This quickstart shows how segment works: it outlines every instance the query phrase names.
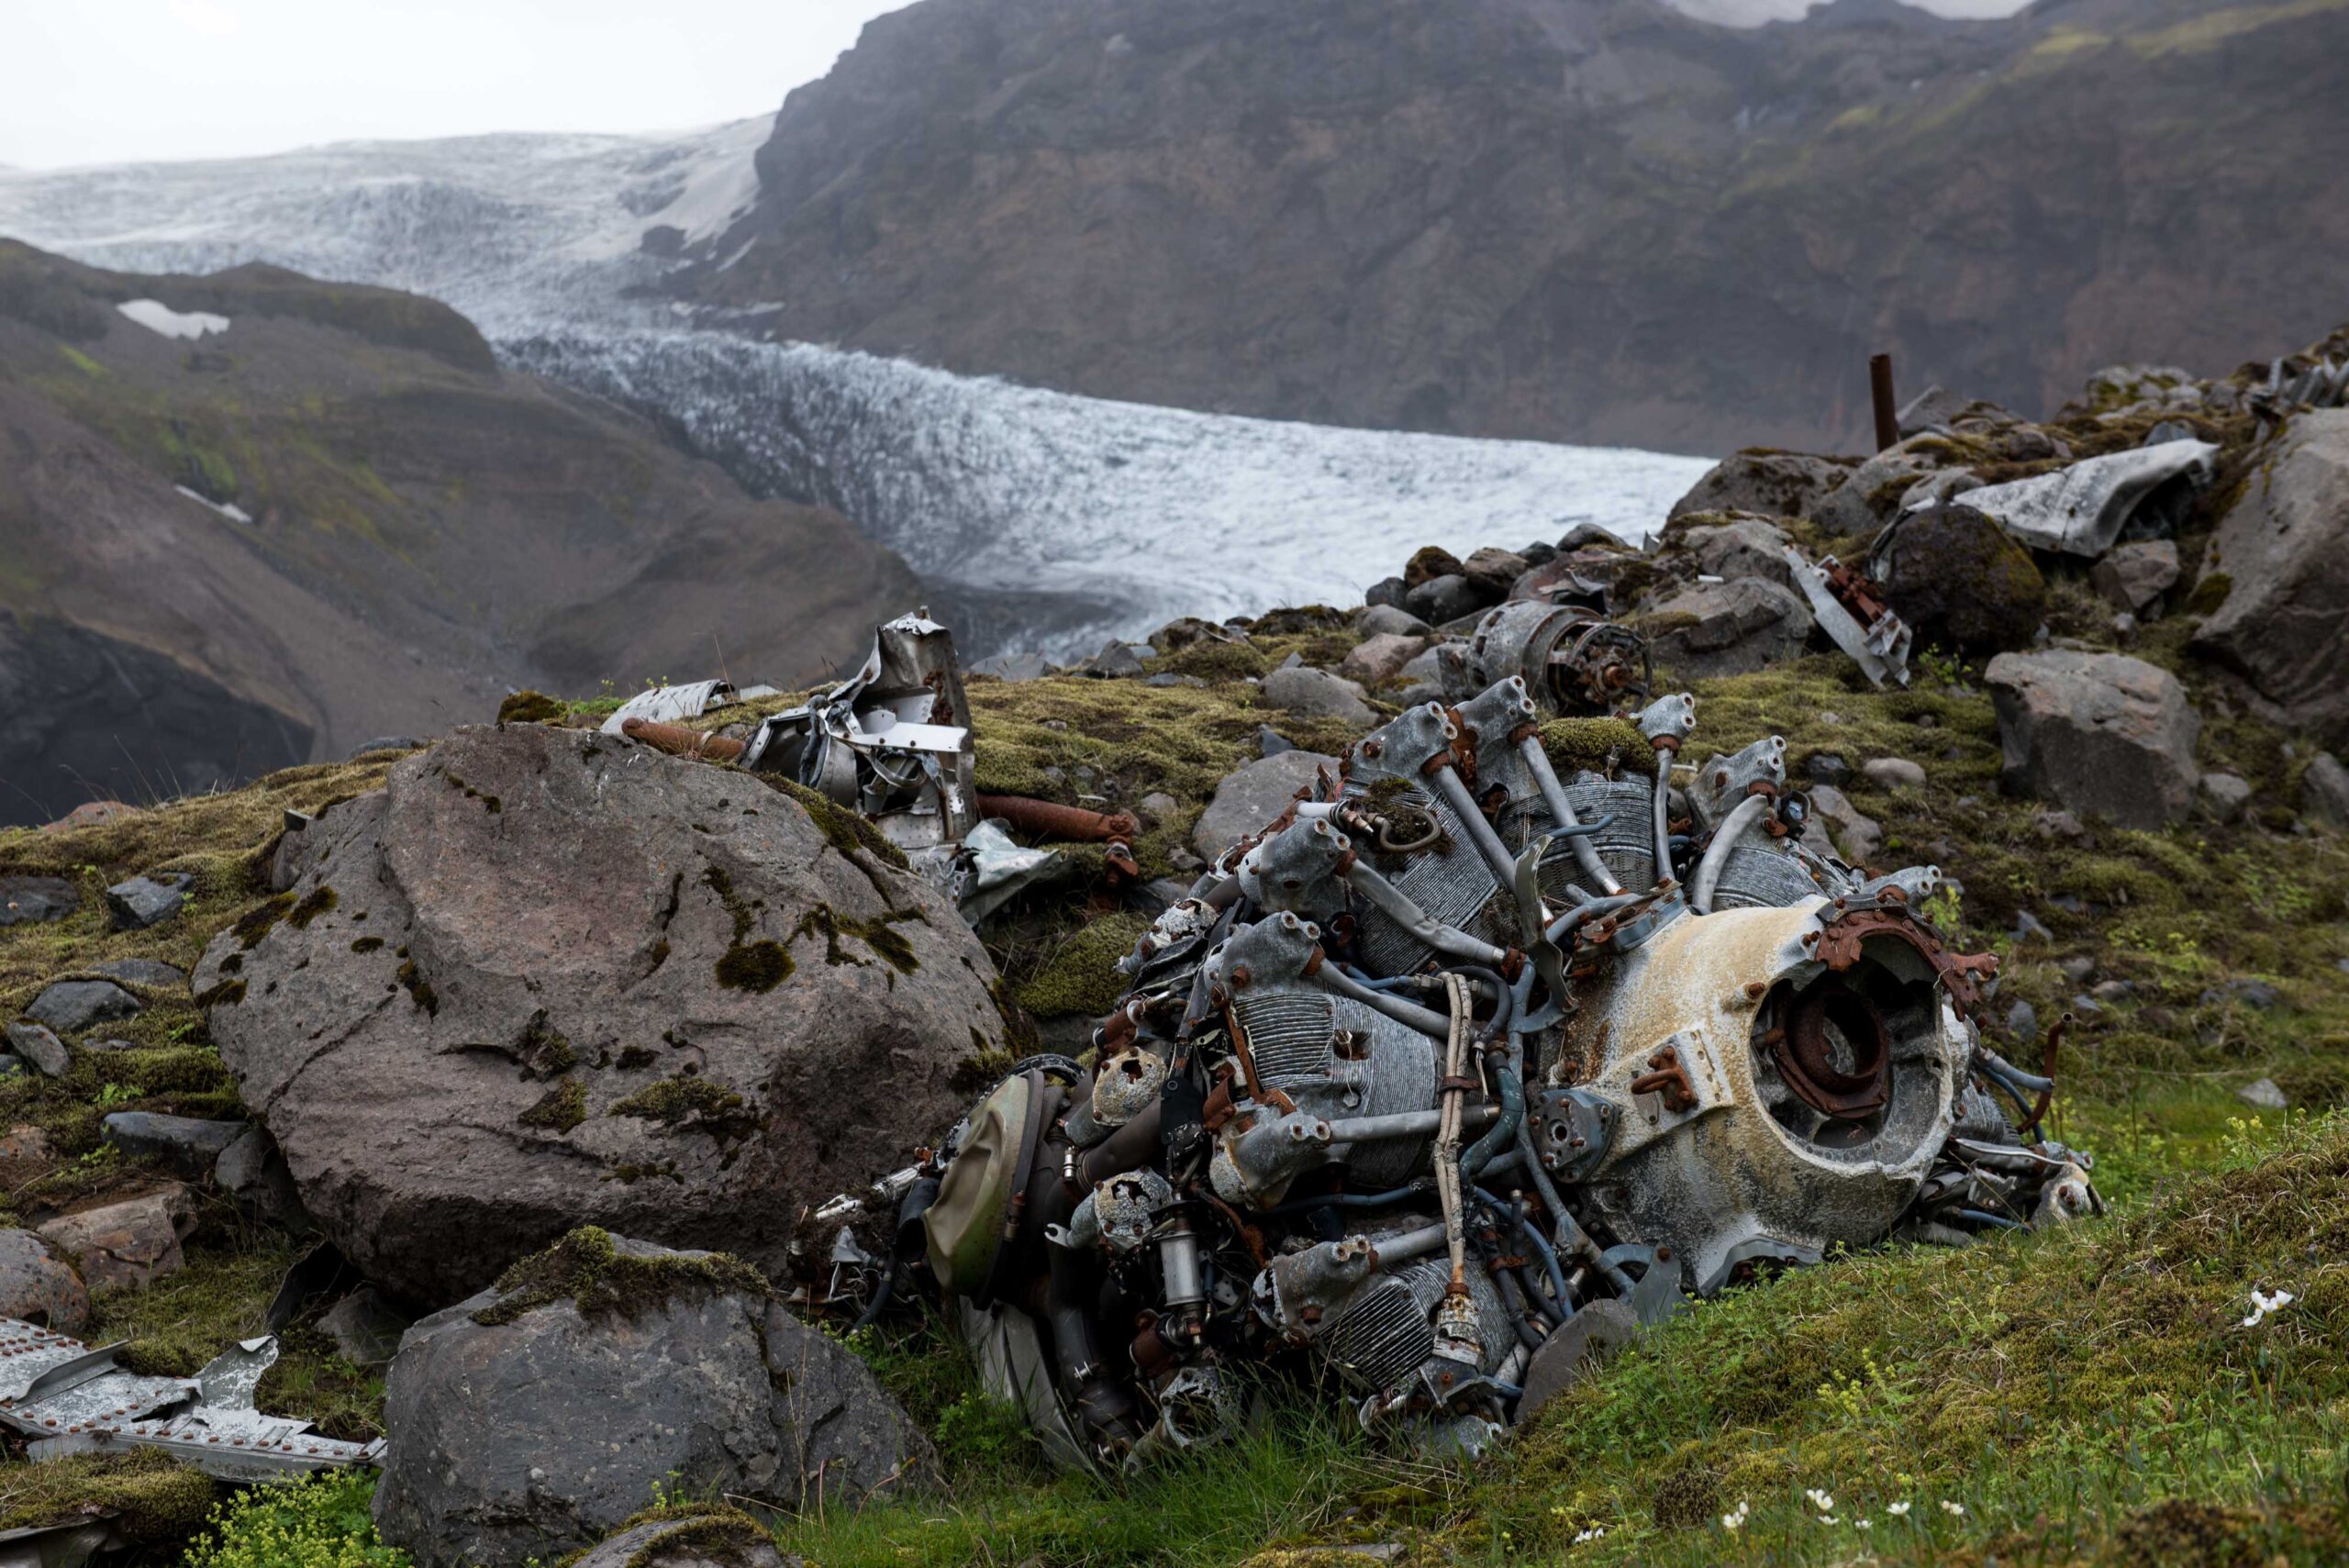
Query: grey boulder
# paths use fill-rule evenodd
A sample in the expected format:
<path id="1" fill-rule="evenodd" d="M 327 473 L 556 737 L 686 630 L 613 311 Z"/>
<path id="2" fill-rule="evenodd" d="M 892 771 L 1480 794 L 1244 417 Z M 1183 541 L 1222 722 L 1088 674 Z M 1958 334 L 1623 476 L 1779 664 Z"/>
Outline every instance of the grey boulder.
<path id="1" fill-rule="evenodd" d="M 1829 458 L 1761 449 L 1748 449 L 1722 460 L 1672 507 L 1669 516 L 1675 519 L 1691 513 L 1739 511 L 1766 516 L 1805 517 L 1851 473 L 1851 465 Z M 1562 541 L 1561 549 L 1575 548 L 1573 542 Z"/>
<path id="2" fill-rule="evenodd" d="M 2305 411 L 2293 417 L 2221 523 L 2210 543 L 2202 580 L 2227 579 L 2225 599 L 2197 630 L 2192 647 L 2239 673 L 2285 722 L 2320 728 L 2337 743 L 2349 740 L 2349 685 L 2340 675 L 2349 665 L 2349 408 Z"/>
<path id="3" fill-rule="evenodd" d="M 135 996 L 112 981 L 62 981 L 48 985 L 26 1010 L 27 1016 L 65 1035 L 76 1034 L 96 1024 L 135 1017 L 144 1008 Z"/>
<path id="4" fill-rule="evenodd" d="M 785 1562 L 767 1529 L 749 1516 L 732 1508 L 701 1508 L 650 1519 L 617 1532 L 570 1563 L 568 1568 L 785 1568 Z"/>
<path id="5" fill-rule="evenodd" d="M 1883 848 L 1884 834 L 1877 821 L 1860 811 L 1839 788 L 1820 784 L 1808 791 L 1813 813 L 1805 828 L 1805 838 L 1816 848 L 1825 848 L 1854 866 L 1873 865 Z M 1821 846 L 1819 836 L 1827 840 Z"/>
<path id="6" fill-rule="evenodd" d="M 31 875 L 0 876 L 0 929 L 20 924 L 41 923 L 63 919 L 80 908 L 80 894 L 74 884 L 63 878 Z"/>
<path id="7" fill-rule="evenodd" d="M 2015 792 L 2054 801 L 2075 814 L 2100 816 L 2125 828 L 2154 828 L 2183 818 L 2192 806 L 2199 775 L 2193 758 L 2201 722 L 2174 675 L 2126 655 L 2054 650 L 2044 653 L 2003 653 L 1988 664 L 1984 676 L 1993 695 L 2004 755 L 2004 780 Z"/>
<path id="8" fill-rule="evenodd" d="M 30 1230 L 0 1229 L 0 1316 L 42 1326 L 63 1334 L 78 1334 L 88 1321 L 91 1307 L 85 1286 L 71 1267 L 55 1258 L 41 1237 Z"/>
<path id="9" fill-rule="evenodd" d="M 2143 611 L 2176 583 L 2181 573 L 2176 544 L 2168 539 L 2117 544 L 2090 570 L 2090 584 L 2115 610 L 2134 614 Z"/>
<path id="10" fill-rule="evenodd" d="M 148 929 L 175 916 L 184 906 L 185 891 L 193 884 L 193 877 L 184 873 L 163 873 L 159 876 L 137 876 L 106 889 L 106 895 L 115 928 L 125 930 Z"/>
<path id="11" fill-rule="evenodd" d="M 1394 679 L 1427 645 L 1422 637 L 1388 633 L 1372 635 L 1348 652 L 1336 672 L 1342 678 L 1364 688 L 1375 688 Z"/>
<path id="12" fill-rule="evenodd" d="M 2321 752 L 2303 774 L 2300 790 L 2300 809 L 2304 815 L 2333 828 L 2349 828 L 2349 770 L 2332 752 Z"/>
<path id="13" fill-rule="evenodd" d="M 1429 624 L 1397 606 L 1386 604 L 1373 604 L 1355 617 L 1354 628 L 1367 638 L 1382 635 L 1425 638 L 1431 634 L 1432 628 Z"/>
<path id="14" fill-rule="evenodd" d="M 2252 784 L 2239 775 L 2224 773 L 2206 773 L 2200 776 L 2199 786 L 2202 808 L 2214 821 L 2231 823 L 2240 820 L 2247 808 L 2253 794 Z"/>
<path id="15" fill-rule="evenodd" d="M 1920 647 L 1936 643 L 1977 654 L 2028 647 L 2045 617 L 2049 589 L 2032 554 L 1988 516 L 1964 504 L 1936 506 L 1903 513 L 1872 547 L 1867 571 L 1882 584 L 1888 606 L 1910 626 Z"/>
<path id="16" fill-rule="evenodd" d="M 71 1053 L 56 1034 L 44 1025 L 19 1019 L 7 1025 L 5 1031 L 7 1049 L 44 1075 L 54 1078 L 61 1076 L 71 1068 Z"/>
<path id="17" fill-rule="evenodd" d="M 417 1322 L 405 1336 L 389 1374 L 385 1409 L 387 1452 L 373 1511 L 380 1532 L 427 1568 L 516 1568 L 590 1545 L 648 1506 L 655 1485 L 691 1495 L 723 1494 L 796 1510 L 822 1495 L 840 1507 L 930 1484 L 936 1465 L 929 1442 L 849 1350 L 794 1319 L 749 1267 L 708 1252 L 676 1252 L 585 1229 L 514 1271 L 502 1284 Z"/>
<path id="18" fill-rule="evenodd" d="M 1463 573 L 1451 573 L 1429 579 L 1408 591 L 1402 602 L 1404 609 L 1433 626 L 1442 626 L 1479 611 L 1498 601 L 1499 595 L 1486 592 Z"/>
<path id="19" fill-rule="evenodd" d="M 1375 722 L 1378 714 L 1365 702 L 1362 687 L 1352 681 L 1312 667 L 1298 666 L 1278 669 L 1264 677 L 1259 688 L 1260 698 L 1266 706 L 1307 717 L 1330 717 L 1356 727 L 1366 727 Z"/>
<path id="20" fill-rule="evenodd" d="M 180 1271 L 184 1262 L 181 1243 L 193 1232 L 197 1217 L 194 1197 L 185 1187 L 174 1182 L 149 1194 L 61 1216 L 38 1227 L 39 1236 L 73 1262 L 81 1276 L 91 1288 L 135 1288 Z"/>
<path id="21" fill-rule="evenodd" d="M 101 1139 L 131 1158 L 153 1160 L 189 1182 L 202 1181 L 210 1175 L 220 1155 L 247 1132 L 245 1123 L 200 1119 L 162 1114 L 133 1111 L 110 1113 L 102 1119 Z"/>
<path id="22" fill-rule="evenodd" d="M 187 979 L 185 972 L 172 964 L 152 959 L 131 958 L 105 961 L 90 965 L 90 971 L 127 984 L 170 989 L 184 986 Z"/>
<path id="23" fill-rule="evenodd" d="M 1789 590 L 1764 579 L 1749 577 L 1719 584 L 1698 583 L 1685 586 L 1653 606 L 1633 626 L 1649 639 L 1654 663 L 1689 679 L 1743 673 L 1799 655 L 1815 624 L 1806 602 Z"/>
<path id="24" fill-rule="evenodd" d="M 1334 781 L 1339 765 L 1336 758 L 1294 748 L 1248 763 L 1223 779 L 1194 828 L 1191 842 L 1197 853 L 1211 863 L 1241 838 L 1255 833 L 1284 813 L 1300 791 L 1310 787 L 1324 768 Z"/>
<path id="25" fill-rule="evenodd" d="M 1736 517 L 1719 523 L 1688 528 L 1675 536 L 1675 542 L 1694 556 L 1699 573 L 1731 580 L 1747 577 L 1760 577 L 1791 591 L 1797 590 L 1791 566 L 1785 553 L 1789 536 L 1772 523 L 1755 517 Z"/>
<path id="26" fill-rule="evenodd" d="M 290 1170 L 267 1129 L 257 1122 L 244 1125 L 238 1138 L 224 1149 L 213 1166 L 212 1178 L 215 1185 L 233 1201 L 247 1218 L 284 1229 L 300 1232 L 315 1229 L 302 1204 Z"/>
<path id="27" fill-rule="evenodd" d="M 763 780 L 586 731 L 512 724 L 466 729 L 392 766 L 384 788 L 327 810 L 305 833 L 295 884 L 213 940 L 195 976 L 221 1056 L 283 1151 L 308 1213 L 364 1275 L 401 1297 L 431 1307 L 478 1290 L 508 1263 L 584 1222 L 685 1245 L 722 1243 L 764 1265 L 781 1265 L 797 1210 L 894 1166 L 962 1109 L 957 1066 L 1003 1040 L 989 959 L 949 902 L 909 872 L 862 819 L 811 795 L 812 806 Z"/>

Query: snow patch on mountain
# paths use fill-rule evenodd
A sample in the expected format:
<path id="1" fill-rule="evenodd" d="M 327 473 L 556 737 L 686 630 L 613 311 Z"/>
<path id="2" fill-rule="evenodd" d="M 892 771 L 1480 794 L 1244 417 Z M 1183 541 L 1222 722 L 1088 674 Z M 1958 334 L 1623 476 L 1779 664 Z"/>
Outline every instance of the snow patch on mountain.
<path id="1" fill-rule="evenodd" d="M 757 195 L 753 156 L 770 126 L 758 118 L 669 137 L 506 135 L 416 142 L 341 144 L 269 158 L 0 174 L 0 231 L 92 264 L 138 272 L 203 272 L 259 260 L 328 279 L 389 285 L 440 298 L 471 317 L 511 361 L 652 414 L 757 493 L 829 504 L 908 559 L 963 630 L 968 654 L 1017 646 L 1065 654 L 1141 633 L 1177 614 L 1235 615 L 1288 603 L 1351 603 L 1426 542 L 1456 550 L 1553 539 L 1584 520 L 1642 539 L 1707 466 L 1703 460 L 1635 451 L 1335 428 L 1084 398 L 815 346 L 763 341 L 730 330 L 733 313 L 694 314 L 652 288 L 684 250 L 713 241 Z"/>

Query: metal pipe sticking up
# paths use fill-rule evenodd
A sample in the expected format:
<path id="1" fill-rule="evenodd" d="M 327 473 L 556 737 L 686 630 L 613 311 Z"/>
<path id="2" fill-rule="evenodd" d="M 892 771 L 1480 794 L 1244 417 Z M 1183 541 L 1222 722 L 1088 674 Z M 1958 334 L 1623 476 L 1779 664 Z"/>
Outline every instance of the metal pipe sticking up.
<path id="1" fill-rule="evenodd" d="M 1872 355 L 1869 362 L 1871 391 L 1876 447 L 1879 452 L 1898 444 L 1900 437 L 1894 385 L 1892 357 L 1887 352 Z"/>
<path id="2" fill-rule="evenodd" d="M 1342 876 L 1349 884 L 1402 926 L 1417 940 L 1437 951 L 1486 965 L 1503 964 L 1508 957 L 1506 951 L 1445 924 L 1426 914 L 1409 896 L 1368 864 L 1357 860 L 1346 867 Z"/>
<path id="3" fill-rule="evenodd" d="M 1448 765 L 1436 768 L 1431 775 L 1440 795 L 1462 824 L 1479 853 L 1502 886 L 1510 886 L 1514 879 L 1514 862 L 1454 769 Z"/>
<path id="4" fill-rule="evenodd" d="M 1587 833 L 1570 831 L 1582 826 L 1537 736 L 1528 735 L 1520 740 L 1519 748 L 1554 821 L 1561 828 L 1569 830 L 1570 845 L 1585 875 L 1593 880 L 1606 895 L 1620 895 L 1625 891 L 1598 855 Z"/>

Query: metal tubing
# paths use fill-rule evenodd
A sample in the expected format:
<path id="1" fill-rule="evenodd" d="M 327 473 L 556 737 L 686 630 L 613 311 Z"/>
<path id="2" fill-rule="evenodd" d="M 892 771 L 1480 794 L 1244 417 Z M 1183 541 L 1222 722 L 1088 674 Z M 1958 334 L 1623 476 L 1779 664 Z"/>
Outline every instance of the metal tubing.
<path id="1" fill-rule="evenodd" d="M 1432 776 L 1439 793 L 1464 828 L 1502 887 L 1512 887 L 1514 879 L 1514 861 L 1470 795 L 1455 770 L 1445 766 L 1438 769 Z"/>
<path id="2" fill-rule="evenodd" d="M 1715 889 L 1731 851 L 1748 828 L 1769 809 L 1771 802 L 1767 795 L 1753 795 L 1741 801 L 1723 821 L 1691 876 L 1689 907 L 1698 915 L 1709 914 Z"/>
<path id="3" fill-rule="evenodd" d="M 1345 997 L 1369 1006 L 1424 1034 L 1439 1039 L 1443 1038 L 1450 1025 L 1442 1015 L 1364 985 L 1341 973 L 1334 964 L 1324 962 L 1314 971 L 1312 978 L 1319 984 Z"/>
<path id="4" fill-rule="evenodd" d="M 1441 1110 L 1431 1109 L 1340 1119 L 1329 1123 L 1332 1142 L 1346 1143 L 1431 1135 L 1439 1129 Z M 1481 1126 L 1499 1118 L 1501 1108 L 1495 1105 L 1464 1107 L 1461 1118 L 1462 1124 Z"/>
<path id="5" fill-rule="evenodd" d="M 1649 895 L 1623 893 L 1580 906 L 1562 915 L 1543 934 L 1552 943 L 1557 943 L 1585 924 L 1636 904 Z"/>
<path id="6" fill-rule="evenodd" d="M 1128 813 L 1107 814 L 1020 795 L 980 794 L 976 800 L 982 817 L 1001 817 L 1016 829 L 1037 837 L 1065 841 L 1130 841 L 1141 832 L 1139 820 Z"/>
<path id="7" fill-rule="evenodd" d="M 1507 961 L 1506 951 L 1433 918 L 1373 867 L 1358 860 L 1346 868 L 1344 880 L 1386 914 L 1406 927 L 1416 939 L 1439 952 L 1485 964 L 1497 964 Z"/>
<path id="8" fill-rule="evenodd" d="M 1520 742 L 1520 749 L 1554 819 L 1561 828 L 1571 829 L 1582 826 L 1537 736 L 1529 735 Z M 1568 840 L 1585 874 L 1594 880 L 1606 895 L 1615 895 L 1625 892 L 1598 855 L 1587 834 L 1573 833 Z"/>
<path id="9" fill-rule="evenodd" d="M 1652 849 L 1653 859 L 1652 884 L 1664 881 L 1674 876 L 1668 822 L 1668 804 L 1673 751 L 1661 748 L 1655 751 L 1656 773 L 1653 795 Z"/>

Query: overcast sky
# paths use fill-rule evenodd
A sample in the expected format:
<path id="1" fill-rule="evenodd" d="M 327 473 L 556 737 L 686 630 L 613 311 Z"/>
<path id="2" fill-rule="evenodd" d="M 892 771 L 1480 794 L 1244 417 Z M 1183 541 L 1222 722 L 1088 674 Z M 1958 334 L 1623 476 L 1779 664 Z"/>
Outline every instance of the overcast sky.
<path id="1" fill-rule="evenodd" d="M 867 20 L 907 0 L 0 0 L 0 162 L 26 167 L 267 153 L 338 139 L 429 137 L 505 130 L 628 131 L 677 128 L 774 112 L 789 87 L 823 74 Z"/>
<path id="2" fill-rule="evenodd" d="M 0 0 L 0 164 L 41 168 L 82 163 L 265 154 L 338 139 L 423 138 L 507 130 L 640 131 L 681 128 L 774 112 L 790 87 L 823 74 L 867 19 L 907 0 Z M 1690 13 L 1737 25 L 1798 15 L 1811 0 L 1671 0 Z M 2006 15 L 2024 0 L 1911 0 L 1948 15 Z"/>

